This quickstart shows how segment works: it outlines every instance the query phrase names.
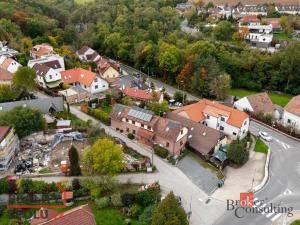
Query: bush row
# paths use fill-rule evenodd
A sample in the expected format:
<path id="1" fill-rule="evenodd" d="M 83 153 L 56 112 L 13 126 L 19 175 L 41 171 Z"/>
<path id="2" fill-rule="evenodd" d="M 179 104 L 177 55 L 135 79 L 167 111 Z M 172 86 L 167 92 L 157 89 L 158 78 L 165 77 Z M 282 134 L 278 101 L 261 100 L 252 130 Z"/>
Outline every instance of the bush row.
<path id="1" fill-rule="evenodd" d="M 88 110 L 88 114 L 94 117 L 99 120 L 105 124 L 109 126 L 110 124 L 110 119 L 109 114 L 104 111 L 100 108 L 94 109 L 89 108 Z"/>
<path id="2" fill-rule="evenodd" d="M 169 154 L 168 150 L 156 144 L 156 145 L 153 146 L 154 152 L 154 153 L 164 159 L 165 159 Z"/>

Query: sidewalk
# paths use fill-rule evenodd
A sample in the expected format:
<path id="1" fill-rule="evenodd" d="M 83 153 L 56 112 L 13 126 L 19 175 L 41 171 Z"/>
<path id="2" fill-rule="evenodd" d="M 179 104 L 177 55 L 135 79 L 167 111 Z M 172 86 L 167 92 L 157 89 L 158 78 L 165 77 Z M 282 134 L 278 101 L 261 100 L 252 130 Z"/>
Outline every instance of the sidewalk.
<path id="1" fill-rule="evenodd" d="M 255 152 L 254 149 L 255 144 L 252 145 L 249 155 L 249 159 L 247 163 L 240 168 L 236 169 L 229 166 L 225 167 L 224 173 L 226 177 L 224 185 L 220 188 L 216 190 L 212 196 L 213 197 L 220 200 L 226 201 L 227 199 L 231 199 L 235 200 L 240 198 L 240 192 L 246 192 L 250 191 L 253 187 L 257 186 L 263 180 L 264 176 L 264 172 L 267 155 L 259 152 Z"/>
<path id="2" fill-rule="evenodd" d="M 300 220 L 300 211 L 293 211 L 293 216 L 291 217 L 287 217 L 287 214 L 282 214 L 277 220 L 272 223 L 272 225 L 289 225 L 296 220 Z"/>

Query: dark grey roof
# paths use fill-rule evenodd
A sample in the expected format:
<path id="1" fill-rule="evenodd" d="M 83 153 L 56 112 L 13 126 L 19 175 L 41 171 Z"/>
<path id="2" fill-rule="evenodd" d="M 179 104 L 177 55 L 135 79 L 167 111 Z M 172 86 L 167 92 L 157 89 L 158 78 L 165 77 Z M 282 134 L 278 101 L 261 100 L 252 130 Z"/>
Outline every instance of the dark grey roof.
<path id="1" fill-rule="evenodd" d="M 83 46 L 82 48 L 77 51 L 77 52 L 79 55 L 83 55 L 85 52 L 89 50 L 89 47 L 87 46 Z"/>
<path id="2" fill-rule="evenodd" d="M 224 134 L 214 129 L 208 127 L 200 123 L 198 123 L 184 117 L 172 112 L 168 112 L 167 114 L 167 118 L 176 121 L 180 123 L 184 126 L 188 128 L 188 137 L 187 141 L 190 147 L 191 147 L 196 151 L 203 155 L 207 155 L 211 153 L 214 148 L 218 143 L 218 142 L 224 138 Z"/>
<path id="3" fill-rule="evenodd" d="M 44 77 L 50 69 L 51 68 L 43 64 L 36 63 L 32 68 L 35 70 L 37 75 L 40 76 Z"/>
<path id="4" fill-rule="evenodd" d="M 42 64 L 54 69 L 57 69 L 62 68 L 58 60 L 52 60 L 54 61 L 49 61 L 42 63 Z"/>
<path id="5" fill-rule="evenodd" d="M 5 112 L 10 110 L 16 107 L 22 106 L 23 107 L 35 108 L 39 110 L 44 114 L 50 113 L 48 112 L 51 110 L 55 110 L 53 111 L 59 112 L 64 110 L 64 106 L 63 97 L 55 97 L 51 98 L 36 99 L 30 100 L 18 101 L 12 102 L 0 103 L 0 112 Z"/>

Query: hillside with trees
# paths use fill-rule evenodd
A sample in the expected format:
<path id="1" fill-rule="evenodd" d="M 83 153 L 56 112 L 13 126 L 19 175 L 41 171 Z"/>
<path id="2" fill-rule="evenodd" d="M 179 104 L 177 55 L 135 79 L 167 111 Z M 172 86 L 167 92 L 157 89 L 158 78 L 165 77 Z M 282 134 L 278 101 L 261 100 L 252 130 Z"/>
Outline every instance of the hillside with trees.
<path id="1" fill-rule="evenodd" d="M 295 41 L 290 43 L 286 48 L 274 54 L 264 53 L 258 50 L 251 49 L 245 45 L 229 45 L 226 40 L 232 38 L 233 32 L 228 21 L 220 21 L 222 26 L 214 30 L 213 41 L 208 41 L 196 36 L 192 36 L 180 31 L 181 18 L 174 8 L 178 1 L 156 0 L 144 1 L 112 0 L 97 0 L 83 4 L 78 4 L 73 0 L 34 0 L 30 1 L 22 0 L 8 1 L 0 0 L 0 39 L 9 41 L 10 46 L 20 51 L 19 61 L 26 65 L 26 58 L 31 47 L 36 44 L 47 42 L 51 44 L 59 54 L 65 56 L 66 68 L 77 66 L 79 62 L 73 52 L 85 44 L 96 50 L 102 55 L 118 60 L 152 75 L 174 85 L 179 84 L 181 89 L 188 90 L 202 97 L 223 99 L 225 90 L 231 87 L 248 89 L 256 91 L 267 90 L 276 90 L 296 95 L 300 93 L 300 43 Z"/>

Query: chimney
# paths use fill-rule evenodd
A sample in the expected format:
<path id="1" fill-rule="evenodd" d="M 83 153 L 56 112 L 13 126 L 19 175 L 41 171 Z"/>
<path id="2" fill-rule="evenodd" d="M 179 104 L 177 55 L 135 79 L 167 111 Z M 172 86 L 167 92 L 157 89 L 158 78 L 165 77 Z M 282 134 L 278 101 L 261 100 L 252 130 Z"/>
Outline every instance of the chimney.
<path id="1" fill-rule="evenodd" d="M 206 136 L 206 132 L 203 132 L 203 136 Z"/>

